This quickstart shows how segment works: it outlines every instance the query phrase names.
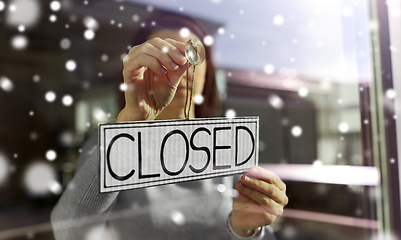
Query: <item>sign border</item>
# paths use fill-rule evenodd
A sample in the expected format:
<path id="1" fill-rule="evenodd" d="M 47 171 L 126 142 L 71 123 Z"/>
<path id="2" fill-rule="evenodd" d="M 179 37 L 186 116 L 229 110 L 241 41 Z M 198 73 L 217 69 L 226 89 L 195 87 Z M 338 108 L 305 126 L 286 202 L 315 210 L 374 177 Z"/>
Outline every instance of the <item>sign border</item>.
<path id="1" fill-rule="evenodd" d="M 137 121 L 117 123 L 111 123 L 99 124 L 98 137 L 98 145 L 101 145 L 101 130 L 103 130 L 103 134 L 104 146 L 99 148 L 98 154 L 100 166 L 102 163 L 100 160 L 101 152 L 103 150 L 106 157 L 106 137 L 106 130 L 124 128 L 162 127 L 178 125 L 179 124 L 170 124 L 173 123 L 186 122 L 185 126 L 219 124 L 225 125 L 232 123 L 241 123 L 236 120 L 246 120 L 246 123 L 256 124 L 255 138 L 259 144 L 259 116 L 252 116 L 250 117 L 244 117 L 226 118 L 222 117 L 214 118 L 199 118 L 187 120 L 185 119 L 163 120 L 147 121 Z M 99 193 L 116 192 L 126 190 L 131 190 L 165 185 L 169 184 L 173 184 L 172 180 L 182 179 L 201 176 L 214 175 L 218 175 L 215 177 L 224 177 L 244 173 L 251 168 L 236 170 L 224 171 L 216 173 L 212 173 L 172 178 L 161 180 L 156 180 L 138 183 L 129 183 L 120 185 L 110 186 L 106 186 L 106 168 L 104 167 L 103 185 L 103 189 L 117 188 L 122 187 L 156 182 L 160 182 L 161 184 L 124 189 L 102 191 L 99 187 Z M 258 166 L 259 154 L 259 147 L 257 144 L 255 151 L 254 166 Z M 199 178 L 197 179 L 191 179 L 178 182 L 179 183 L 191 181 L 209 179 L 207 178 Z M 209 121 L 212 120 L 221 120 L 221 122 L 205 122 L 199 123 L 199 121 Z M 129 125 L 131 124 L 135 124 L 135 126 L 126 127 L 120 125 Z M 101 167 L 99 167 L 99 181 L 101 176 Z M 106 158 L 104 157 L 104 166 L 106 164 Z M 167 123 L 160 125 L 157 123 L 163 123 Z M 193 123 L 187 123 L 189 122 L 195 122 Z M 152 124 L 158 124 L 153 126 Z"/>

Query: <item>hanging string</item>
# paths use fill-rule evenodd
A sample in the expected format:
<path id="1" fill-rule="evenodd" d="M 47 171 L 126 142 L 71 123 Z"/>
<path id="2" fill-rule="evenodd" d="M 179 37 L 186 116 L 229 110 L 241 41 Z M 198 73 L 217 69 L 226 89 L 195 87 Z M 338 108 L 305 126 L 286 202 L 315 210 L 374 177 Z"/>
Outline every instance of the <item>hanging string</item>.
<path id="1" fill-rule="evenodd" d="M 191 87 L 192 87 L 189 99 L 189 106 L 188 104 L 188 100 L 189 84 L 189 66 L 190 60 L 189 58 L 187 64 L 186 81 L 186 100 L 184 108 L 184 115 L 187 121 L 188 119 L 189 121 L 189 116 L 191 108 L 192 102 L 192 96 L 194 88 L 194 87 L 195 67 L 197 63 L 196 61 L 193 65 L 192 79 L 192 83 Z M 196 48 L 194 47 L 192 42 L 191 39 L 186 43 L 189 44 L 190 44 L 191 49 L 195 52 L 194 55 L 198 61 L 198 52 Z M 188 106 L 188 111 L 187 110 L 187 104 Z"/>
<path id="2" fill-rule="evenodd" d="M 194 87 L 194 83 L 195 69 L 196 65 L 193 65 L 192 80 L 191 91 L 189 99 L 189 101 L 188 112 L 187 109 L 188 101 L 189 83 L 189 60 L 187 63 L 186 83 L 186 100 L 184 108 L 184 115 L 187 121 L 189 118 L 189 116 L 191 108 L 192 102 L 192 98 Z"/>

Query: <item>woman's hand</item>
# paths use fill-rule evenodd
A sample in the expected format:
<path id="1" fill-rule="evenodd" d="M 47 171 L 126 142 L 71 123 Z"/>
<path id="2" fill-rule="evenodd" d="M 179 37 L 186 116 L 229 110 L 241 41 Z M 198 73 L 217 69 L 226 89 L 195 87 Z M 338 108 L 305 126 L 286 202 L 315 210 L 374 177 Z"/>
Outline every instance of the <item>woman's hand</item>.
<path id="1" fill-rule="evenodd" d="M 126 86 L 125 95 L 126 106 L 121 111 L 116 122 L 132 121 L 139 120 L 154 120 L 158 115 L 172 100 L 174 96 L 181 77 L 186 69 L 185 65 L 187 61 L 184 55 L 184 48 L 185 44 L 171 39 L 153 38 L 140 45 L 134 46 L 124 58 L 123 61 L 124 67 L 123 72 L 124 82 Z"/>
<path id="2" fill-rule="evenodd" d="M 236 182 L 236 187 L 239 193 L 238 197 L 234 199 L 233 205 L 233 209 L 231 217 L 231 224 L 234 231 L 239 235 L 245 237 L 252 235 L 255 229 L 259 227 L 269 225 L 279 216 L 283 213 L 283 208 L 288 204 L 288 198 L 286 195 L 286 186 L 276 174 L 263 168 L 255 166 L 247 173 L 242 176 L 240 181 Z"/>

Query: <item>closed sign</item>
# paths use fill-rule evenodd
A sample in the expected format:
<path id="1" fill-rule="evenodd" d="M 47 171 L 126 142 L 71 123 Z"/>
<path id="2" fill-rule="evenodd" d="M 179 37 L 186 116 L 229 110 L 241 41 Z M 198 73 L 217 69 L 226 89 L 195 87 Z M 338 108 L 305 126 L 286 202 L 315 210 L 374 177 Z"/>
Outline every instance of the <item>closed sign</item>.
<path id="1" fill-rule="evenodd" d="M 125 190 L 195 180 L 238 174 L 246 171 L 251 167 L 258 164 L 259 126 L 259 117 L 239 117 L 237 118 L 217 118 L 181 120 L 146 121 L 110 124 L 99 124 L 100 184 L 100 192 L 107 192 Z"/>

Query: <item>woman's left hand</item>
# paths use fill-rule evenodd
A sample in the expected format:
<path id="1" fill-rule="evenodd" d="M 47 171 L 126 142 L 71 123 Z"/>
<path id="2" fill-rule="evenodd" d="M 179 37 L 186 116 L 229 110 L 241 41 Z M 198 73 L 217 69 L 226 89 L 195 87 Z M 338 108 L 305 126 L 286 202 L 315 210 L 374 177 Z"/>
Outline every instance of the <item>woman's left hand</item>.
<path id="1" fill-rule="evenodd" d="M 239 194 L 234 200 L 233 204 L 233 208 L 231 216 L 231 225 L 234 231 L 239 235 L 245 237 L 252 235 L 255 229 L 259 227 L 269 225 L 279 216 L 283 213 L 283 209 L 288 203 L 288 198 L 286 195 L 286 186 L 282 180 L 274 173 L 263 168 L 255 166 L 248 172 L 241 177 L 241 180 L 236 183 L 236 188 Z"/>

